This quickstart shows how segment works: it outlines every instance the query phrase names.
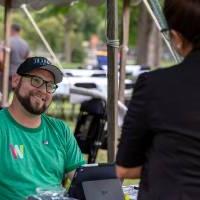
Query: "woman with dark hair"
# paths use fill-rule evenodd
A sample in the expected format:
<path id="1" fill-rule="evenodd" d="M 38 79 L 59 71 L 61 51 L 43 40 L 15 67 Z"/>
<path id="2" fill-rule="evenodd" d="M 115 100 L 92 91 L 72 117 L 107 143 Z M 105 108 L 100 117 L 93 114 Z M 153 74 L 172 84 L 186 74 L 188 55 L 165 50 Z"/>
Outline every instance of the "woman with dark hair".
<path id="1" fill-rule="evenodd" d="M 141 178 L 138 200 L 200 200 L 200 99 L 200 4 L 200 0 L 165 0 L 164 7 L 164 12 L 168 25 L 172 44 L 180 55 L 184 57 L 183 62 L 172 67 L 142 74 L 137 81 L 124 123 L 116 161 L 117 165 L 116 170 L 119 178 Z"/>

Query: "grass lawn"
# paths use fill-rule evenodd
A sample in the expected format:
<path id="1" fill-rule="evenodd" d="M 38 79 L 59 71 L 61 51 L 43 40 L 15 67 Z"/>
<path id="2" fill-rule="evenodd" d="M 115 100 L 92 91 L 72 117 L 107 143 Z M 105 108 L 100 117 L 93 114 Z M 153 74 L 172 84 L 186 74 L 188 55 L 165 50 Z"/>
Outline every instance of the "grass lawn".
<path id="1" fill-rule="evenodd" d="M 83 65 L 82 63 L 68 63 L 64 62 L 62 63 L 61 63 L 64 69 L 77 69 L 84 66 Z"/>

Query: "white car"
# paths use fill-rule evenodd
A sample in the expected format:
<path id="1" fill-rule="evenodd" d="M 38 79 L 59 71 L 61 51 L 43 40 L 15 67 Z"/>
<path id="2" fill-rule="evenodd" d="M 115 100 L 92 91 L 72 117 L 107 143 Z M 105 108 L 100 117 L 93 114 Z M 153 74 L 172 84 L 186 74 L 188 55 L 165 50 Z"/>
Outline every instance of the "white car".
<path id="1" fill-rule="evenodd" d="M 97 90 L 103 93 L 104 96 L 107 96 L 107 78 L 106 76 L 102 77 L 97 75 L 97 76 L 91 73 L 87 73 L 87 76 L 80 76 L 81 74 L 84 75 L 80 71 L 79 76 L 71 76 L 64 74 L 67 75 L 63 77 L 63 81 L 57 85 L 59 86 L 54 95 L 56 96 L 69 97 L 72 104 L 73 103 L 80 103 L 85 100 L 87 100 L 90 98 L 80 95 L 74 94 L 70 94 L 70 88 L 75 86 L 76 87 L 81 87 L 89 89 Z M 133 83 L 132 81 L 127 79 L 126 81 L 125 79 L 125 92 L 129 91 L 131 92 L 133 88 Z M 96 70 L 92 70 L 90 71 L 94 71 Z M 67 73 L 69 72 L 68 70 Z"/>

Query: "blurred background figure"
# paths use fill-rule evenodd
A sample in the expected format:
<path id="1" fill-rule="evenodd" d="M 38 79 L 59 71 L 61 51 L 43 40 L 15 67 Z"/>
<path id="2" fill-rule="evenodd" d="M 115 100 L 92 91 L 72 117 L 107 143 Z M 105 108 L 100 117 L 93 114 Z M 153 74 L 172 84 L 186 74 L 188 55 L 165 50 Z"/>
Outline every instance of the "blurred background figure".
<path id="1" fill-rule="evenodd" d="M 12 24 L 11 29 L 11 33 L 10 44 L 11 48 L 10 61 L 10 75 L 11 75 L 15 74 L 18 67 L 29 55 L 30 53 L 29 45 L 28 44 L 20 35 L 21 28 L 20 25 L 16 24 Z"/>
<path id="2" fill-rule="evenodd" d="M 20 36 L 21 28 L 19 24 L 13 24 L 11 25 L 10 42 L 10 60 L 9 77 L 10 79 L 12 75 L 15 74 L 18 67 L 29 55 L 30 53 L 30 49 L 28 43 Z M 0 54 L 0 58 L 1 66 L 3 66 L 3 54 L 4 46 L 2 42 Z M 1 72 L 0 79 L 1 77 L 0 89 L 2 92 L 2 69 Z M 9 92 L 11 89 L 10 83 L 9 82 Z"/>
<path id="3" fill-rule="evenodd" d="M 97 52 L 98 46 L 100 42 L 100 41 L 99 37 L 95 34 L 91 35 L 89 42 L 88 47 L 86 51 L 87 56 L 85 60 L 85 63 L 87 67 L 85 68 L 91 69 L 96 68 L 98 63 L 97 62 L 97 54 L 96 56 Z"/>

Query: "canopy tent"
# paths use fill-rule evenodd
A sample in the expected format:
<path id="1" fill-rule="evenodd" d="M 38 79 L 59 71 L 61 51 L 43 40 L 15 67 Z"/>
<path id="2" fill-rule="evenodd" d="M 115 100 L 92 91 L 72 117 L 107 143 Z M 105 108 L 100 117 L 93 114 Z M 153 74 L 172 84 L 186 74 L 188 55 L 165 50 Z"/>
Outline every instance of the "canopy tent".
<path id="1" fill-rule="evenodd" d="M 36 9 L 40 9 L 46 5 L 52 3 L 59 5 L 59 4 L 63 4 L 65 3 L 66 5 L 71 3 L 74 0 L 64 0 L 66 1 L 60 0 L 55 0 L 57 1 L 51 0 L 33 0 L 35 1 L 31 0 L 15 0 L 11 1 L 11 8 L 19 8 L 22 4 L 26 4 L 30 6 L 31 8 Z M 0 0 L 0 4 L 4 6 L 6 5 L 6 1 L 4 0 Z"/>
<path id="2" fill-rule="evenodd" d="M 117 29 L 118 23 L 117 18 L 118 20 L 117 13 L 117 0 L 107 0 L 107 26 L 108 34 L 107 38 L 108 42 L 108 101 L 108 105 L 107 109 L 109 110 L 108 115 L 108 133 L 109 137 L 108 142 L 108 161 L 112 162 L 115 158 L 116 146 L 116 135 L 118 131 L 117 120 L 117 93 L 118 95 L 117 89 L 118 85 L 117 80 L 118 79 L 117 72 L 118 65 L 117 60 L 118 47 L 114 45 L 117 39 L 117 34 L 118 30 Z M 9 46 L 10 18 L 11 8 L 20 8 L 24 4 L 28 5 L 33 9 L 40 9 L 48 4 L 51 4 L 59 6 L 68 6 L 72 3 L 78 0 L 0 0 L 0 5 L 5 6 L 5 18 L 4 39 L 5 43 L 4 54 L 4 65 L 3 88 L 3 92 L 2 105 L 7 106 L 8 87 L 9 67 L 9 55 L 10 51 Z M 85 2 L 91 5 L 98 5 L 101 3 L 105 2 L 105 0 L 85 0 Z"/>
<path id="3" fill-rule="evenodd" d="M 118 80 L 117 71 L 118 69 L 117 56 L 119 44 L 118 37 L 118 33 L 117 26 L 118 28 L 117 5 L 117 0 L 107 0 L 107 35 L 108 57 L 108 111 L 108 131 L 109 139 L 108 143 L 109 153 L 109 161 L 113 161 L 115 156 L 116 146 L 116 135 L 118 131 L 117 126 L 117 109 L 118 91 L 118 87 L 117 78 Z M 40 9 L 48 4 L 63 6 L 67 5 L 66 6 L 78 1 L 79 0 L 0 0 L 0 5 L 6 6 L 5 7 L 5 45 L 9 47 L 9 14 L 11 8 L 18 8 L 22 6 L 20 5 L 26 4 L 33 9 Z M 161 10 L 159 6 L 159 0 L 126 0 L 127 5 L 132 1 L 137 3 L 141 1 L 145 4 L 154 21 L 161 32 L 163 38 L 175 59 L 178 61 L 177 56 L 174 51 L 169 42 L 166 32 L 163 32 L 164 28 L 164 23 Z M 9 53 L 9 49 L 5 49 L 5 53 L 4 80 L 5 86 L 3 91 L 4 99 L 7 95 L 8 75 Z M 88 4 L 93 5 L 98 5 L 106 1 L 104 0 L 85 0 Z M 124 39 L 123 46 L 127 47 L 127 39 L 127 32 Z M 124 31 L 128 26 L 123 26 Z M 122 64 L 125 65 L 125 60 Z"/>
<path id="4" fill-rule="evenodd" d="M 40 9 L 49 4 L 61 6 L 67 6 L 71 4 L 72 2 L 76 2 L 79 0 L 12 0 L 11 3 L 10 7 L 13 8 L 21 8 L 19 7 L 23 4 L 29 5 L 31 8 L 36 9 Z M 91 5 L 99 5 L 99 4 L 104 2 L 104 0 L 86 0 L 84 1 Z M 8 1 L 4 0 L 0 0 L 0 5 L 4 6 L 6 5 Z"/>

